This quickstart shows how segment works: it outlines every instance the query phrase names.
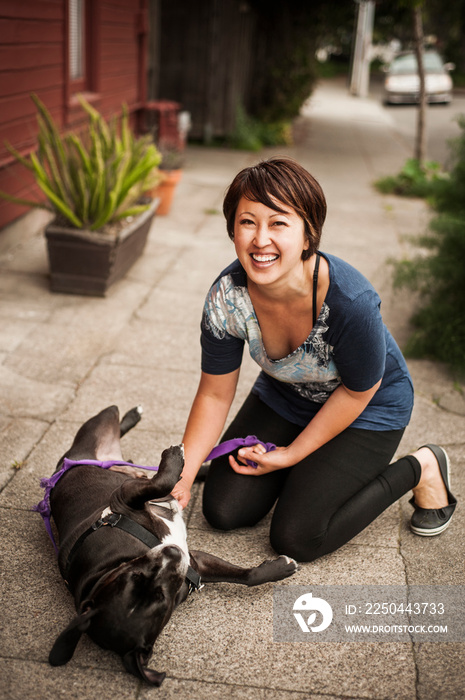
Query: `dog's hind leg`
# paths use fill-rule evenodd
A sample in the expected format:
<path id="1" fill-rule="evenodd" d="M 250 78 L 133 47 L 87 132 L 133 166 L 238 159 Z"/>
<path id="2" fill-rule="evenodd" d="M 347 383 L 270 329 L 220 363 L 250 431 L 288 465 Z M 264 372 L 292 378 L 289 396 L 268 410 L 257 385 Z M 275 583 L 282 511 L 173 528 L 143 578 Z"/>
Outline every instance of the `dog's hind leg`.
<path id="1" fill-rule="evenodd" d="M 124 436 L 127 432 L 133 428 L 141 419 L 143 410 L 141 406 L 136 406 L 127 412 L 122 419 L 120 423 L 120 437 Z"/>
<path id="2" fill-rule="evenodd" d="M 71 448 L 65 453 L 64 457 L 74 460 L 85 459 L 94 459 L 103 461 L 113 459 L 118 460 L 122 460 L 122 455 L 120 445 L 120 434 L 119 411 L 117 406 L 110 406 L 84 423 L 78 431 L 75 437 Z M 62 465 L 63 457 L 58 462 L 57 469 Z"/>

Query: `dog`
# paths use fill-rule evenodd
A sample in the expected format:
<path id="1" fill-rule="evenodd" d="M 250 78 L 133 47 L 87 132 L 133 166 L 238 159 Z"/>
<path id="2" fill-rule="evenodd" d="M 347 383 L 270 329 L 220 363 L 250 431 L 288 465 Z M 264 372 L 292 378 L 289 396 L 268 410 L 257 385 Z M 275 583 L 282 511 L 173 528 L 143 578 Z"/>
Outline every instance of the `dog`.
<path id="1" fill-rule="evenodd" d="M 252 586 L 284 579 L 297 571 L 297 562 L 285 556 L 265 561 L 257 567 L 242 568 L 202 551 L 188 551 L 181 509 L 170 493 L 180 477 L 184 462 L 183 445 L 173 446 L 163 451 L 158 472 L 150 478 L 137 478 L 141 474 L 135 467 L 118 465 L 122 460 L 120 438 L 140 420 L 141 410 L 132 408 L 120 422 L 118 406 L 110 406 L 83 424 L 77 433 L 71 447 L 58 463 L 54 476 L 59 478 L 50 491 L 50 511 L 59 536 L 58 563 L 60 571 L 74 597 L 77 614 L 55 641 L 48 660 L 52 666 L 63 665 L 71 659 L 81 636 L 85 632 L 100 646 L 120 655 L 126 670 L 154 686 L 160 686 L 166 674 L 147 667 L 154 644 L 176 607 L 185 600 L 191 590 L 200 588 L 200 582 L 227 582 Z M 79 464 L 91 460 L 102 464 Z M 63 464 L 73 467 L 63 471 Z M 113 469 L 103 468 L 114 464 Z"/>

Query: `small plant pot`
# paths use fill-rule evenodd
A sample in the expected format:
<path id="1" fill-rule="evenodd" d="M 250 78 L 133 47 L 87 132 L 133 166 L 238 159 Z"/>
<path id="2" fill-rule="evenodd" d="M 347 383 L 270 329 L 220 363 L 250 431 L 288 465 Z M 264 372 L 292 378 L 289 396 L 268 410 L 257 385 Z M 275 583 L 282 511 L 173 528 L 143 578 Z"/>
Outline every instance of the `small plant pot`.
<path id="1" fill-rule="evenodd" d="M 130 268 L 143 253 L 149 232 L 158 204 L 158 200 L 154 200 L 149 208 L 117 232 L 97 232 L 63 227 L 52 222 L 45 228 L 50 269 L 50 283 L 52 292 L 104 297 L 109 287 L 124 277 Z"/>
<path id="2" fill-rule="evenodd" d="M 161 215 L 163 216 L 169 214 L 171 207 L 176 187 L 180 180 L 182 175 L 182 169 L 175 169 L 177 170 L 161 171 L 164 178 L 160 184 L 152 191 L 151 196 L 160 198 L 160 203 L 157 211 L 157 215 Z"/>

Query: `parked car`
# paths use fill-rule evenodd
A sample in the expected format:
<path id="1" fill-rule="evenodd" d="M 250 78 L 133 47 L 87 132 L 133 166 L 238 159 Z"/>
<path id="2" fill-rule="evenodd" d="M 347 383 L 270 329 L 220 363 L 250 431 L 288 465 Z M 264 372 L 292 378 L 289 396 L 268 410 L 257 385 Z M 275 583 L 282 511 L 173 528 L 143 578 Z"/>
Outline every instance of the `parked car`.
<path id="1" fill-rule="evenodd" d="M 410 103 L 417 103 L 419 99 L 419 80 L 416 57 L 414 52 L 403 52 L 395 57 L 386 71 L 385 86 L 385 96 L 386 102 L 391 104 Z M 451 63 L 444 63 L 437 51 L 429 50 L 424 52 L 425 83 L 427 99 L 428 102 L 443 103 L 450 103 L 452 96 L 452 90 L 453 84 L 449 72 L 456 67 Z"/>

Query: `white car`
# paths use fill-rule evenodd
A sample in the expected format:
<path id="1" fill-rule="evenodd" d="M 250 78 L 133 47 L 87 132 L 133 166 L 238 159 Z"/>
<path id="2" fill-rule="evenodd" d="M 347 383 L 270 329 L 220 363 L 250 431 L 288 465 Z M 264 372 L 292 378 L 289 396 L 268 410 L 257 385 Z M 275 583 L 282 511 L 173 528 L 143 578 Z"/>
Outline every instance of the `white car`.
<path id="1" fill-rule="evenodd" d="M 387 70 L 384 87 L 386 102 L 391 104 L 410 103 L 417 103 L 419 99 L 419 80 L 416 57 L 413 52 L 406 52 L 398 55 L 392 62 Z M 439 54 L 435 51 L 424 51 L 425 82 L 427 102 L 451 103 L 453 82 L 448 72 L 456 67 L 451 63 L 444 64 Z"/>

